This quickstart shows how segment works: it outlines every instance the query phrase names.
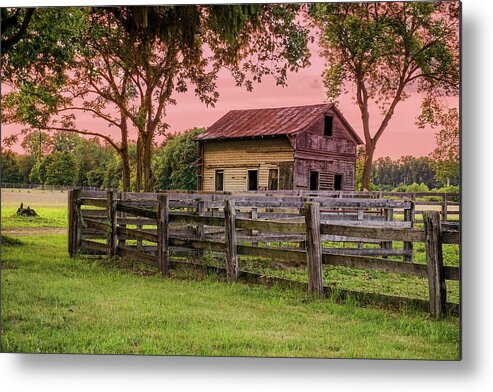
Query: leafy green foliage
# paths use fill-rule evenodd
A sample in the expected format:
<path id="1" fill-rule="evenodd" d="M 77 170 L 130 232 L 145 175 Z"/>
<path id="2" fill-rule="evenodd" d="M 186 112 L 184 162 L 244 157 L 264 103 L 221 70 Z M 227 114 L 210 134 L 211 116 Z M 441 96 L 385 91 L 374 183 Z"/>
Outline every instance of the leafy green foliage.
<path id="1" fill-rule="evenodd" d="M 385 188 L 386 190 L 390 190 L 402 184 L 405 186 L 414 183 L 425 183 L 427 188 L 434 188 L 442 184 L 435 181 L 435 163 L 430 157 L 422 157 L 404 156 L 399 159 L 394 161 L 389 157 L 379 158 L 374 163 L 372 177 L 373 183 L 378 186 Z"/>
<path id="2" fill-rule="evenodd" d="M 76 161 L 73 155 L 68 152 L 61 152 L 57 151 L 48 156 L 51 157 L 46 166 L 45 184 L 74 185 L 77 177 L 77 168 Z"/>
<path id="3" fill-rule="evenodd" d="M 1 157 L 1 176 L 2 182 L 7 183 L 22 183 L 24 179 L 21 167 L 19 166 L 17 154 L 16 154 L 9 150 L 5 151 L 2 150 Z"/>
<path id="4" fill-rule="evenodd" d="M 392 190 L 392 191 L 397 192 L 429 192 L 430 190 L 426 184 L 422 183 L 419 184 L 415 182 L 414 183 L 407 185 L 401 184 Z"/>
<path id="5" fill-rule="evenodd" d="M 205 129 L 197 128 L 186 131 L 179 135 L 175 135 L 167 139 L 163 147 L 156 151 L 153 168 L 156 178 L 156 189 L 160 190 L 173 189 L 187 189 L 192 190 L 196 189 L 197 183 L 197 172 L 195 164 L 198 157 L 197 143 L 192 139 Z"/>
<path id="6" fill-rule="evenodd" d="M 175 103 L 174 93 L 193 88 L 197 97 L 207 105 L 213 105 L 219 97 L 216 87 L 217 74 L 224 65 L 231 71 L 237 83 L 251 90 L 253 82 L 260 82 L 265 75 L 272 75 L 278 84 L 286 84 L 287 70 L 296 70 L 308 64 L 308 30 L 295 19 L 298 6 L 288 5 L 259 4 L 208 6 L 204 5 L 92 8 L 65 8 L 36 12 L 27 35 L 17 44 L 15 53 L 5 59 L 5 73 L 14 90 L 4 97 L 5 122 L 18 122 L 29 127 L 26 132 L 36 129 L 61 130 L 101 138 L 114 148 L 122 162 L 124 187 L 129 188 L 128 134 L 132 130 L 138 130 L 135 188 L 150 190 L 154 181 L 150 166 L 156 135 L 164 135 L 168 126 L 165 121 L 166 107 Z M 88 113 L 120 129 L 121 139 L 115 140 L 102 130 L 79 127 L 77 113 Z M 36 56 L 23 59 L 22 55 L 33 43 L 39 46 L 33 51 Z"/>

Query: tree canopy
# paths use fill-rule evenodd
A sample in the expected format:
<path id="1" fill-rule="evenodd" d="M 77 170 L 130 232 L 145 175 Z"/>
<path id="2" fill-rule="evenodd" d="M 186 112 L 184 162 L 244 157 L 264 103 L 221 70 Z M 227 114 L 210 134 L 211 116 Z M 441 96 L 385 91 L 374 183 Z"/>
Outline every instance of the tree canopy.
<path id="1" fill-rule="evenodd" d="M 74 22 L 65 25 L 69 32 L 49 35 L 58 38 L 57 44 L 68 57 L 62 66 L 43 76 L 41 71 L 29 79 L 29 70 L 20 80 L 15 72 L 7 73 L 9 81 L 16 88 L 4 98 L 5 120 L 27 125 L 27 132 L 38 129 L 56 131 L 62 130 L 101 138 L 111 145 L 120 155 L 123 165 L 124 185 L 128 189 L 130 181 L 128 154 L 129 133 L 135 129 L 137 136 L 136 190 L 152 190 L 154 179 L 151 168 L 155 137 L 166 133 L 166 108 L 175 103 L 174 94 L 193 88 L 197 97 L 207 105 L 213 105 L 218 99 L 216 84 L 217 74 L 222 67 L 230 69 L 238 85 L 250 89 L 266 75 L 272 75 L 280 85 L 286 82 L 287 70 L 295 70 L 308 64 L 308 30 L 295 21 L 297 5 L 258 4 L 254 5 L 210 5 L 91 8 L 63 8 L 61 19 Z M 76 112 L 89 113 L 107 123 L 108 127 L 117 127 L 120 131 L 120 140 L 114 140 L 106 131 L 78 127 Z M 46 67 L 47 62 L 34 62 L 21 68 L 26 70 Z M 16 46 L 21 51 L 21 45 L 31 45 L 29 30 Z M 4 63 L 7 70 L 12 70 L 17 57 L 13 56 Z M 31 23 L 33 29 L 40 25 Z M 55 41 L 49 39 L 50 46 Z"/>
<path id="2" fill-rule="evenodd" d="M 399 102 L 407 98 L 412 90 L 425 95 L 424 103 L 433 101 L 438 102 L 440 97 L 448 95 L 457 95 L 459 86 L 459 24 L 460 2 L 378 2 L 356 3 L 316 3 L 309 9 L 315 25 L 321 30 L 320 43 L 323 55 L 327 61 L 327 68 L 324 74 L 324 82 L 328 98 L 334 102 L 343 92 L 348 93 L 350 86 L 355 88 L 355 100 L 360 110 L 365 141 L 365 161 L 362 184 L 363 188 L 368 189 L 371 178 L 373 157 L 377 143 L 387 127 Z M 372 124 L 373 113 L 369 111 L 372 102 L 380 108 L 381 121 Z"/>

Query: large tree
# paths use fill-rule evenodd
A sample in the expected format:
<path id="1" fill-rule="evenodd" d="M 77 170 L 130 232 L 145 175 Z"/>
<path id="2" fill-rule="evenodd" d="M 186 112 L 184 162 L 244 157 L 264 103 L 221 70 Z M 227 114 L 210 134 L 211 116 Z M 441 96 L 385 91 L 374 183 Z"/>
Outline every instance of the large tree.
<path id="1" fill-rule="evenodd" d="M 19 42 L 26 33 L 30 22 L 35 10 L 34 8 L 29 8 L 25 9 L 19 8 L 0 8 L 0 14 L 1 36 L 0 45 L 3 53 L 5 53 L 12 49 L 15 44 Z"/>
<path id="2" fill-rule="evenodd" d="M 324 81 L 328 98 L 333 101 L 353 87 L 355 91 L 355 100 L 360 110 L 365 142 L 365 161 L 362 184 L 363 189 L 369 189 L 371 178 L 373 158 L 377 143 L 387 128 L 399 103 L 413 93 L 422 93 L 425 98 L 424 102 L 437 101 L 439 97 L 458 94 L 459 82 L 459 25 L 460 3 L 453 1 L 442 2 L 383 2 L 315 4 L 309 9 L 315 25 L 320 29 L 320 43 L 328 66 L 324 74 Z M 381 119 L 373 120 L 372 103 L 380 109 Z"/>
<path id="3" fill-rule="evenodd" d="M 165 119 L 167 106 L 175 103 L 174 94 L 192 87 L 199 99 L 208 105 L 212 105 L 219 99 L 215 83 L 218 71 L 224 66 L 230 69 L 238 85 L 244 85 L 249 89 L 265 75 L 273 75 L 279 84 L 285 84 L 287 70 L 295 70 L 307 64 L 309 54 L 307 50 L 307 30 L 300 27 L 295 18 L 297 6 L 288 5 L 232 5 L 228 6 L 176 6 L 122 7 L 94 9 L 88 15 L 88 28 L 83 31 L 77 44 L 77 53 L 65 69 L 63 84 L 44 86 L 41 95 L 37 85 L 24 83 L 4 101 L 9 120 L 21 122 L 39 129 L 69 131 L 102 138 L 116 149 L 122 158 L 125 189 L 129 186 L 128 144 L 130 131 L 135 130 L 137 135 L 137 166 L 136 189 L 150 191 L 153 187 L 151 160 L 156 136 L 165 133 L 167 126 Z M 120 140 L 116 141 L 101 130 L 81 128 L 77 122 L 76 112 L 87 112 L 120 130 Z M 39 110 L 40 99 L 50 103 Z"/>

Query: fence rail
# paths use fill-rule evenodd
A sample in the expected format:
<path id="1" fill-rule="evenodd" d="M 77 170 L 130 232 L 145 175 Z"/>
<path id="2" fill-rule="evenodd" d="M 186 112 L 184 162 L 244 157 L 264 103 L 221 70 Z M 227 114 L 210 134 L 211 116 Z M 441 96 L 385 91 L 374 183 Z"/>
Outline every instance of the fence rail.
<path id="1" fill-rule="evenodd" d="M 434 317 L 442 317 L 447 311 L 445 280 L 460 280 L 460 268 L 443 266 L 442 244 L 460 244 L 458 225 L 440 223 L 440 211 L 423 211 L 424 229 L 414 228 L 415 205 L 412 200 L 396 200 L 380 198 L 336 197 L 322 195 L 310 196 L 229 195 L 212 193 L 195 193 L 141 194 L 85 191 L 69 190 L 69 255 L 84 253 L 106 254 L 110 256 L 134 257 L 158 267 L 166 275 L 171 267 L 170 255 L 194 252 L 199 255 L 207 251 L 225 254 L 225 272 L 228 281 L 236 282 L 241 274 L 238 256 L 251 256 L 277 260 L 297 265 L 306 265 L 308 281 L 307 288 L 314 295 L 325 295 L 327 290 L 323 282 L 322 265 L 330 265 L 395 273 L 429 278 L 429 310 Z M 427 264 L 412 263 L 413 242 L 425 243 Z M 346 248 L 324 247 L 326 241 L 357 243 L 358 247 Z M 406 221 L 394 221 L 393 217 L 395 209 L 401 209 Z M 392 241 L 403 241 L 403 249 L 392 249 Z M 363 247 L 366 243 L 380 244 L 380 249 Z M 403 261 L 388 259 L 391 255 L 402 257 Z"/>

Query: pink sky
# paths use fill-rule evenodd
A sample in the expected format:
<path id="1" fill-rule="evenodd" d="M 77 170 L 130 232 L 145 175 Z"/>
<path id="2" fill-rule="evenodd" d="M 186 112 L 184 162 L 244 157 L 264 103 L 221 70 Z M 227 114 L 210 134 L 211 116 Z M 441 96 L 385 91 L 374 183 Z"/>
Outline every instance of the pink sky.
<path id="1" fill-rule="evenodd" d="M 207 107 L 194 96 L 193 90 L 183 94 L 175 94 L 177 105 L 168 107 L 166 121 L 170 126 L 169 132 L 173 133 L 180 132 L 195 127 L 208 127 L 230 110 L 269 107 L 296 106 L 327 102 L 322 83 L 322 74 L 325 67 L 325 62 L 317 53 L 316 47 L 312 47 L 311 66 L 294 73 L 288 73 L 287 87 L 276 86 L 273 78 L 265 78 L 261 84 L 254 86 L 254 90 L 250 93 L 243 88 L 236 87 L 233 79 L 227 70 L 221 71 L 217 83 L 220 98 L 215 107 Z M 420 101 L 420 96 L 414 93 L 406 100 L 398 105 L 394 115 L 387 129 L 378 142 L 375 157 L 389 156 L 393 158 L 398 158 L 405 155 L 423 156 L 429 154 L 435 148 L 435 130 L 429 129 L 419 129 L 415 124 L 416 117 L 419 113 Z M 358 107 L 350 95 L 340 97 L 338 107 L 364 141 Z M 78 123 L 82 128 L 100 130 L 107 125 L 92 118 L 90 114 L 85 115 L 78 113 Z M 18 131 L 20 127 L 13 125 L 2 125 L 2 138 Z M 378 127 L 378 110 L 372 110 L 371 115 L 372 125 Z M 117 139 L 119 133 L 113 128 L 109 128 L 108 135 L 113 133 Z M 458 97 L 450 100 L 451 105 L 458 106 Z M 19 144 L 12 148 L 18 152 L 23 152 Z"/>

